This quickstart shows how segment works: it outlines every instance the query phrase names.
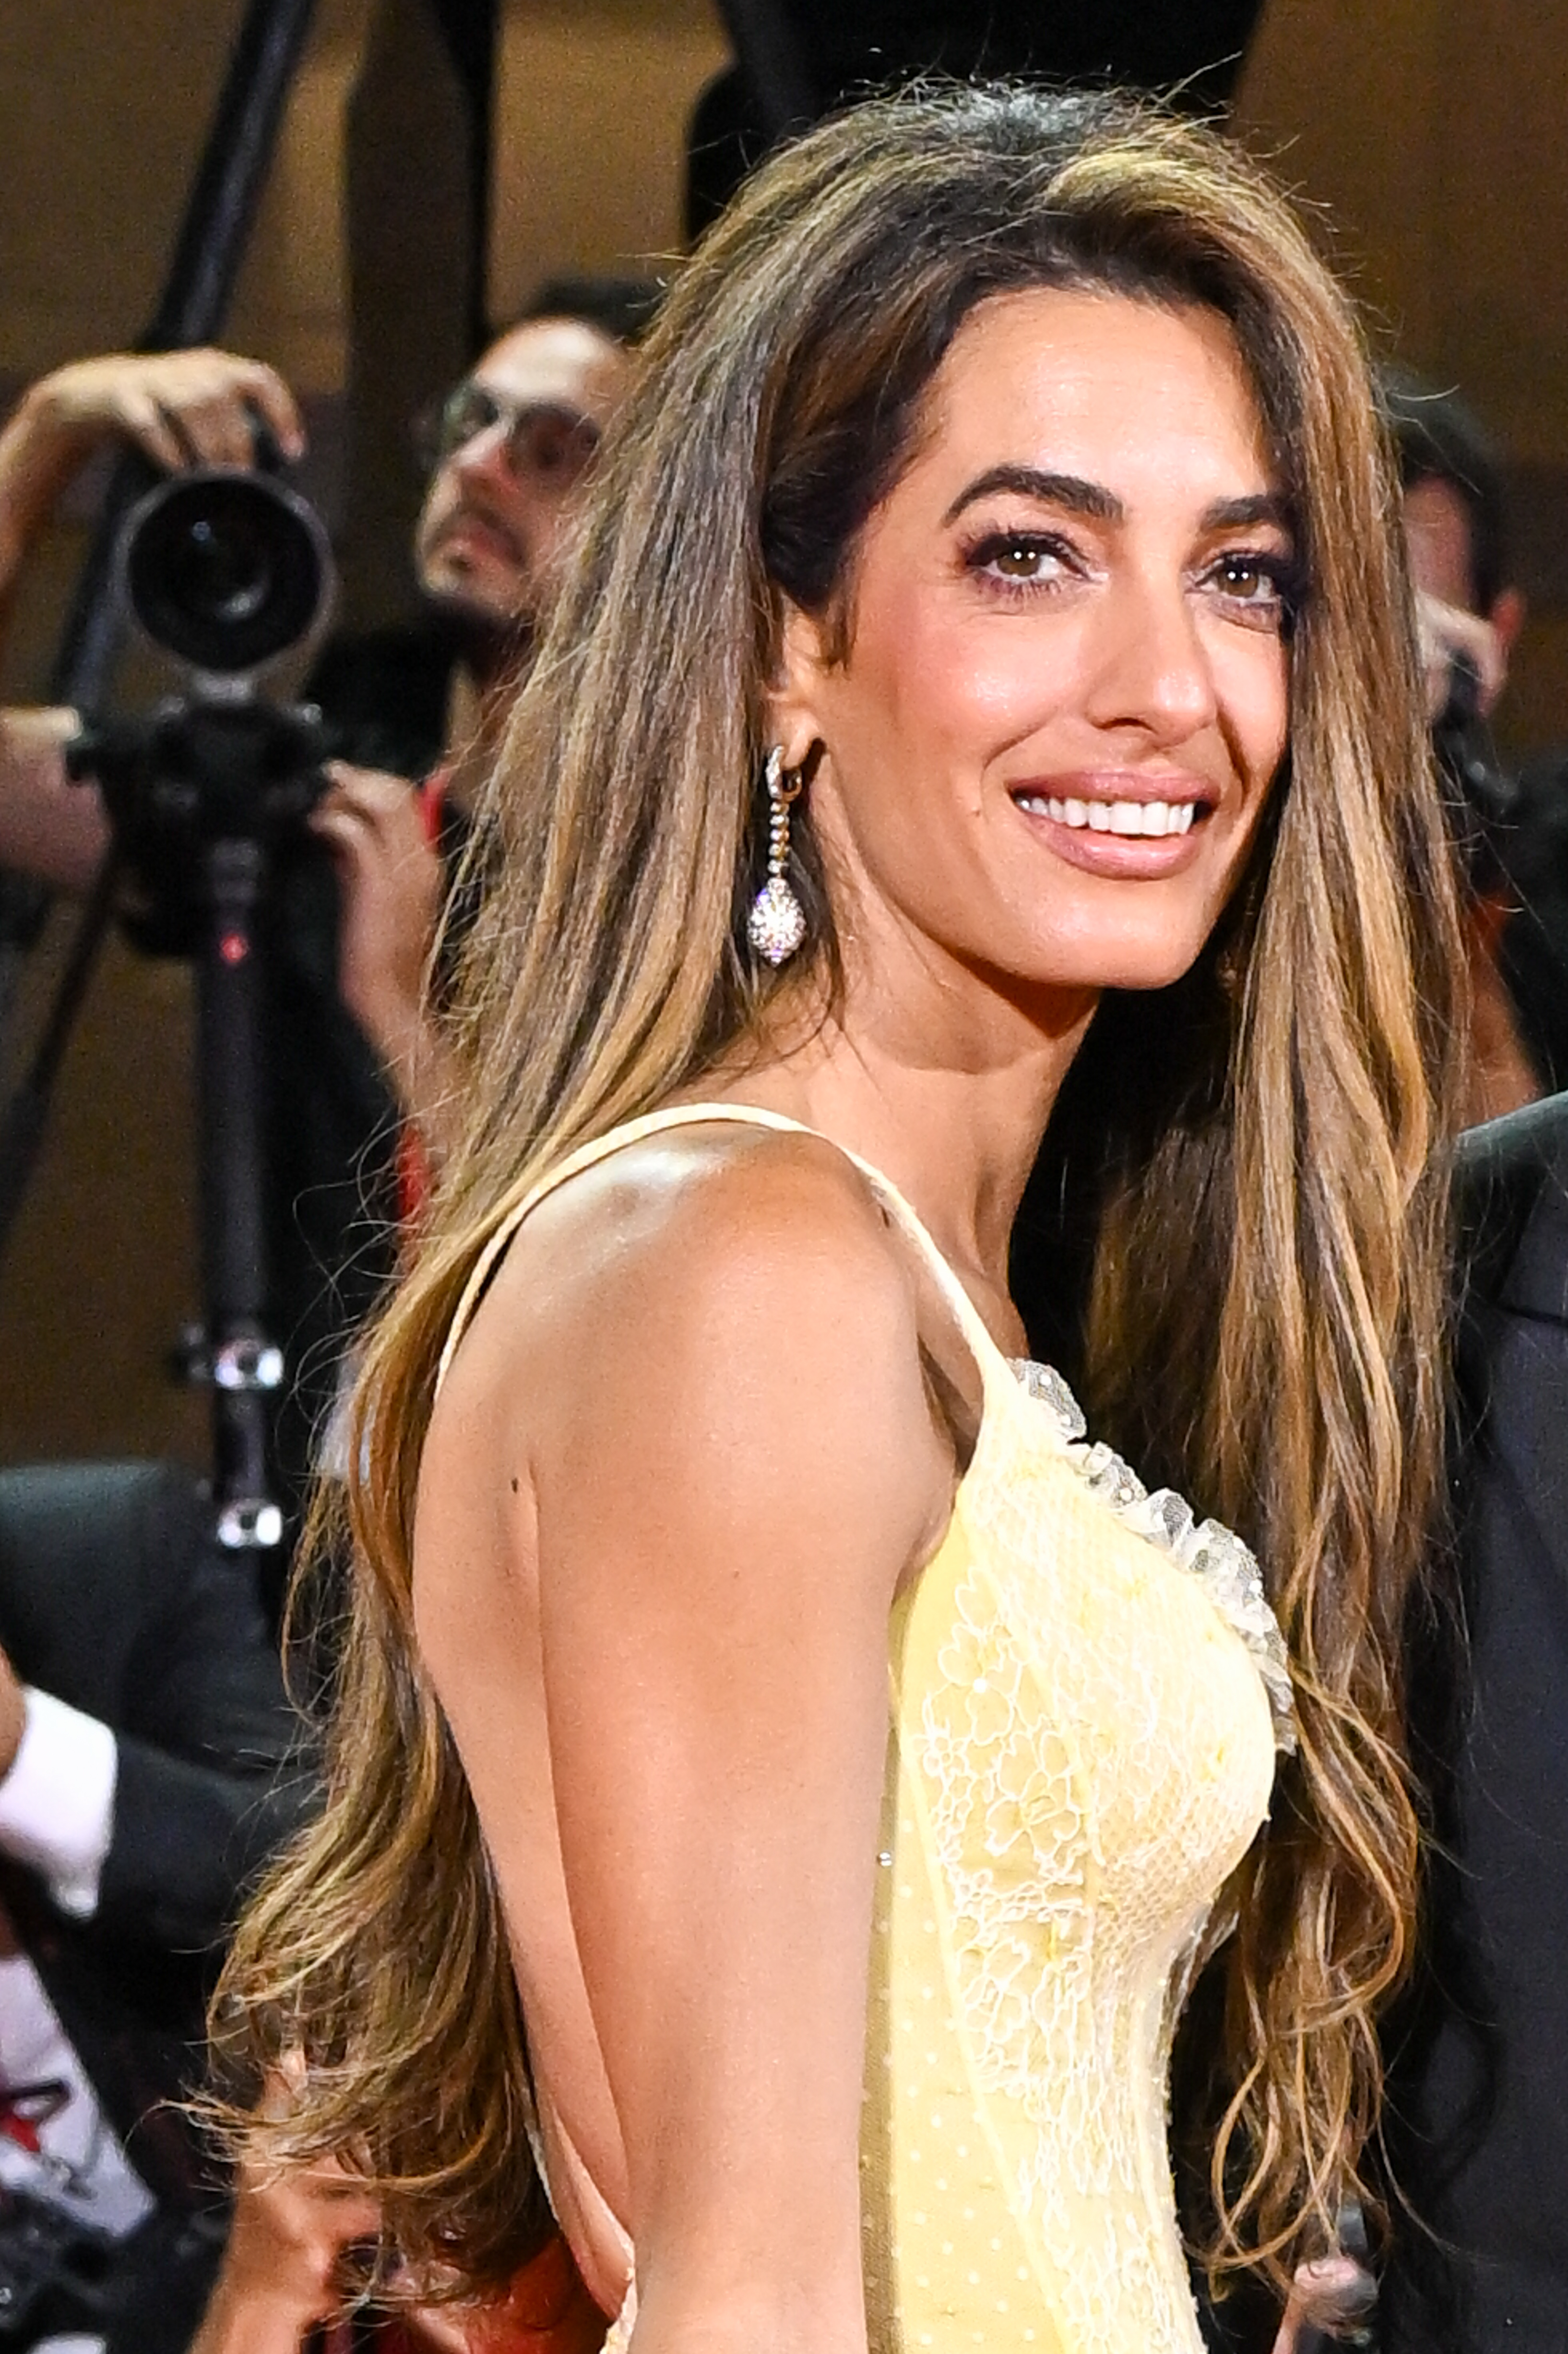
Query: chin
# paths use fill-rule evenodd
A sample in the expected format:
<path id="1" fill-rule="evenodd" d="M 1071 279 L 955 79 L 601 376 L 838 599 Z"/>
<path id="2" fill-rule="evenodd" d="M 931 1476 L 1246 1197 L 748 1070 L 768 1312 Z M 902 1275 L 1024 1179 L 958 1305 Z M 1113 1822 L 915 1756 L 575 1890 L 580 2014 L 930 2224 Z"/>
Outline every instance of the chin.
<path id="1" fill-rule="evenodd" d="M 429 613 L 461 636 L 470 635 L 485 640 L 507 638 L 521 626 L 518 617 L 523 601 L 520 592 L 514 589 L 510 603 L 490 595 L 468 576 L 449 574 L 438 567 L 427 568 L 420 577 L 421 600 Z"/>
<path id="2" fill-rule="evenodd" d="M 1202 954 L 1209 935 L 1187 942 L 1107 943 L 1097 949 L 1088 942 L 1068 963 L 1061 958 L 1059 946 L 1054 954 L 1043 959 L 1038 979 L 1044 987 L 1094 991 L 1154 992 L 1172 986 L 1187 977 Z"/>

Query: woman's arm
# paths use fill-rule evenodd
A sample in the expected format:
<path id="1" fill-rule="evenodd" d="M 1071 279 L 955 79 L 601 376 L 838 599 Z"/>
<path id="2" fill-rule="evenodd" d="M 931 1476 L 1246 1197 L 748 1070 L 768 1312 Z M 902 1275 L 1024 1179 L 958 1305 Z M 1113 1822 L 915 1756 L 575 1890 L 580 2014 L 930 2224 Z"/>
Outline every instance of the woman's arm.
<path id="1" fill-rule="evenodd" d="M 493 1479 L 514 1481 L 516 1574 L 536 1581 L 552 1772 L 572 1924 L 624 2147 L 626 2216 L 637 2252 L 637 2354 L 854 2354 L 863 2349 L 858 2163 L 868 1956 L 888 1723 L 887 1616 L 900 1578 L 938 1540 L 950 1507 L 953 1457 L 925 1395 L 911 1278 L 858 1176 L 821 1143 L 708 1132 L 639 1147 L 551 1199 L 518 1239 L 442 1403 L 458 1424 L 471 1387 L 499 1375 L 524 1407 Z M 440 1602 L 420 1613 L 434 1658 L 473 1639 L 469 1609 L 443 1628 Z M 456 1450 L 421 1500 L 421 1519 L 457 1470 Z"/>

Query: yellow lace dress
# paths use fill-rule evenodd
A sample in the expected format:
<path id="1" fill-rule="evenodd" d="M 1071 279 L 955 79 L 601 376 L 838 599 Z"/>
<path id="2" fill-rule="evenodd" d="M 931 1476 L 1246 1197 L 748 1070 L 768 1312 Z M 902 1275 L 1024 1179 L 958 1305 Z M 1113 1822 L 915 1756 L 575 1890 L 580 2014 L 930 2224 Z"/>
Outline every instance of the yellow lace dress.
<path id="1" fill-rule="evenodd" d="M 1266 1816 L 1277 1749 L 1293 1738 L 1284 1649 L 1250 1553 L 1167 1490 L 1150 1496 L 1117 1456 L 1087 1442 L 1071 1394 L 1048 1368 L 1004 1360 L 937 1246 L 895 1188 L 863 1161 L 866 1182 L 930 1270 L 976 1359 L 985 1386 L 981 1426 L 942 1544 L 890 1621 L 889 1739 L 873 1945 L 861 2154 L 864 2273 L 870 2354 L 1195 2354 L 1202 2346 L 1179 2240 L 1166 2139 L 1166 2083 L 1173 2023 L 1216 1896 Z M 503 1210 L 448 1341 L 449 1357 L 503 1248 L 534 1203 L 583 1167 L 650 1133 L 691 1121 L 739 1120 L 789 1131 L 797 1124 L 744 1106 L 680 1106 L 613 1130 Z M 609 2346 L 624 2345 L 636 2302 L 630 2290 Z"/>

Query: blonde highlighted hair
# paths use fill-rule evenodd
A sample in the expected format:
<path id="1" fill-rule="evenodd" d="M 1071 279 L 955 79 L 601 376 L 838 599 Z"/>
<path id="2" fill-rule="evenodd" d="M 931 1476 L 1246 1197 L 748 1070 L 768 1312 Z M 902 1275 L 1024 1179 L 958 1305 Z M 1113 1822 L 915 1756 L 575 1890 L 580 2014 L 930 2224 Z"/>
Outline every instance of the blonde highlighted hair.
<path id="1" fill-rule="evenodd" d="M 1093 1394 L 1119 1440 L 1249 1537 L 1263 1558 L 1298 1670 L 1302 1742 L 1245 1882 L 1231 1949 L 1209 2259 L 1287 2274 L 1356 2189 L 1380 2086 L 1373 2015 L 1407 1963 L 1417 1861 L 1398 1699 L 1401 1614 L 1437 1487 L 1445 1268 L 1443 1150 L 1453 1116 L 1460 970 L 1449 857 L 1422 726 L 1394 493 L 1354 315 L 1267 176 L 1211 134 L 1110 96 L 1052 96 L 1000 85 L 876 101 L 816 130 L 759 172 L 676 280 L 603 456 L 574 561 L 519 701 L 481 822 L 485 900 L 463 955 L 453 1040 L 466 1071 L 463 1129 L 410 1273 L 373 1331 L 356 1400 L 355 1474 L 321 1543 L 353 1549 L 353 1597 L 328 1735 L 328 1805 L 255 1901 L 236 1941 L 214 2015 L 236 2095 L 231 2128 L 261 2157 L 350 2153 L 382 2194 L 390 2243 L 478 2290 L 505 2280 L 543 2227 L 527 2156 L 527 2049 L 493 1880 L 457 1755 L 416 1650 L 410 1601 L 415 1485 L 442 1338 L 502 1195 L 583 1140 L 691 1086 L 751 1033 L 765 998 L 741 921 L 767 849 L 758 781 L 767 689 L 787 601 L 823 617 L 851 643 L 855 540 L 924 429 L 923 398 L 962 319 L 987 298 L 1037 286 L 1087 288 L 1221 312 L 1235 333 L 1296 527 L 1305 587 L 1293 627 L 1289 771 L 1220 936 L 1177 990 L 1107 1003 L 1080 1059 L 1068 1175 L 1093 1192 L 1098 1236 L 1090 1337 Z M 240 2109 L 283 2049 L 304 2054 L 305 2089 L 285 2119 L 246 2120 Z M 834 961 L 807 815 L 795 829 L 818 956 Z"/>

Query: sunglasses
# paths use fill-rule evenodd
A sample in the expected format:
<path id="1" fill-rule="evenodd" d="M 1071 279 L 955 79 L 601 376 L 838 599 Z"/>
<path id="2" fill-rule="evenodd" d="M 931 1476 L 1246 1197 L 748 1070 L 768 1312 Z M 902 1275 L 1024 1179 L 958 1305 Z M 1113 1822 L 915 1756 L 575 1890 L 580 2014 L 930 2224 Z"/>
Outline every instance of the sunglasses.
<path id="1" fill-rule="evenodd" d="M 461 382 L 442 402 L 420 417 L 415 428 L 416 449 L 426 468 L 431 471 L 482 437 L 499 431 L 504 461 L 514 476 L 546 480 L 565 486 L 575 482 L 591 461 L 600 440 L 599 427 L 574 408 L 546 401 L 515 401 L 471 377 Z"/>

